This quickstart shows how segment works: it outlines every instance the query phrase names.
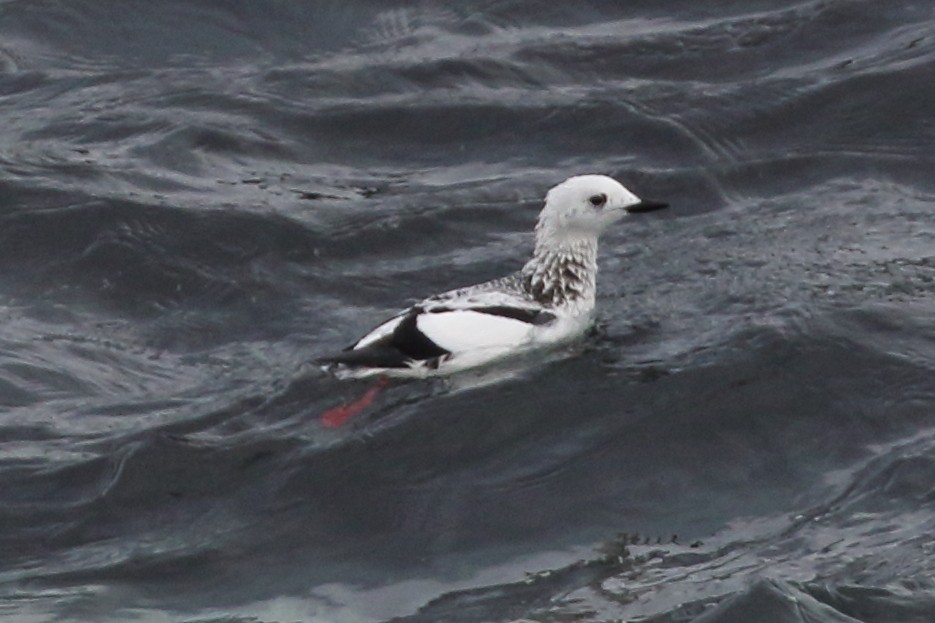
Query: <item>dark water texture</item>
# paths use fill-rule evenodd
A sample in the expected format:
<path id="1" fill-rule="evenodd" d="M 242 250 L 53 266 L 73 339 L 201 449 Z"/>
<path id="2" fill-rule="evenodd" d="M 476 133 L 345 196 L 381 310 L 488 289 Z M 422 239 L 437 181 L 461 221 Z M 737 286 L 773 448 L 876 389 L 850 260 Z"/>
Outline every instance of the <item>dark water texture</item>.
<path id="1" fill-rule="evenodd" d="M 0 616 L 9 621 L 610 621 L 729 623 L 913 623 L 935 621 L 935 12 L 931 2 L 833 0 L 813 2 L 378 2 L 4 0 L 0 9 Z M 510 380 L 473 389 L 418 383 L 393 387 L 347 429 L 323 429 L 319 413 L 364 391 L 366 385 L 333 381 L 308 365 L 416 297 L 505 274 L 525 261 L 541 196 L 550 185 L 584 171 L 614 174 L 643 196 L 671 201 L 671 210 L 625 221 L 602 242 L 598 328 L 575 357 L 539 364 Z"/>

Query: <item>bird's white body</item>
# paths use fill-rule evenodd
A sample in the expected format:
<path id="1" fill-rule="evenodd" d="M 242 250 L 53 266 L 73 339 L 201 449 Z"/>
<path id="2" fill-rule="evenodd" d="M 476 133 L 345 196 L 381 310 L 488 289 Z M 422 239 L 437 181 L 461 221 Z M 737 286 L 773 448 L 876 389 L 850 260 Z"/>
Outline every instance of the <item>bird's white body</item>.
<path id="1" fill-rule="evenodd" d="M 443 312 L 418 314 L 415 321 L 416 329 L 441 348 L 451 353 L 436 364 L 416 361 L 407 368 L 370 366 L 360 368 L 346 367 L 333 370 L 341 378 L 360 378 L 377 374 L 401 377 L 424 377 L 451 374 L 474 368 L 545 345 L 558 345 L 574 339 L 582 334 L 590 324 L 592 313 L 569 314 L 561 313 L 547 326 L 536 326 L 524 321 L 475 311 L 469 307 L 460 309 L 454 308 Z M 392 334 L 406 316 L 404 312 L 373 329 L 354 345 L 354 349 L 360 349 Z"/>
<path id="2" fill-rule="evenodd" d="M 536 242 L 533 256 L 519 272 L 500 279 L 431 296 L 377 326 L 344 351 L 322 360 L 326 368 L 343 378 L 358 378 L 379 374 L 398 377 L 422 377 L 451 374 L 492 363 L 537 348 L 564 344 L 581 336 L 590 325 L 595 304 L 598 236 L 606 227 L 631 211 L 646 211 L 666 206 L 642 201 L 613 179 L 599 174 L 572 177 L 550 190 L 536 226 Z"/>

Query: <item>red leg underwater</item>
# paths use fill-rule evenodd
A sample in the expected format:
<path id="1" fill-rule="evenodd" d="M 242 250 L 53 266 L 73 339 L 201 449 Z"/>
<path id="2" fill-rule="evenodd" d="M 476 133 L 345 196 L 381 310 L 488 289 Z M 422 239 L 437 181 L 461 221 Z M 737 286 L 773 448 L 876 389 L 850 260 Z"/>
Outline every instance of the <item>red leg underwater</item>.
<path id="1" fill-rule="evenodd" d="M 371 405 L 379 393 L 388 383 L 389 379 L 385 375 L 378 378 L 376 385 L 367 390 L 365 394 L 356 400 L 354 402 L 329 409 L 322 414 L 320 418 L 321 424 L 327 428 L 337 428 L 342 426 L 353 417 Z"/>

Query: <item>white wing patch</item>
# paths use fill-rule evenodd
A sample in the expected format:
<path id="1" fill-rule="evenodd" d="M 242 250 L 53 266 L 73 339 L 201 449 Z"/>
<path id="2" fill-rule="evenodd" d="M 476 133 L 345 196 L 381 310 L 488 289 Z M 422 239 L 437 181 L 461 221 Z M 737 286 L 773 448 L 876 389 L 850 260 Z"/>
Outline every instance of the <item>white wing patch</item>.
<path id="1" fill-rule="evenodd" d="M 532 327 L 529 323 L 507 317 L 466 310 L 454 310 L 452 311 L 420 314 L 416 320 L 418 330 L 440 347 L 454 354 L 465 351 L 482 349 L 513 348 L 529 341 Z"/>

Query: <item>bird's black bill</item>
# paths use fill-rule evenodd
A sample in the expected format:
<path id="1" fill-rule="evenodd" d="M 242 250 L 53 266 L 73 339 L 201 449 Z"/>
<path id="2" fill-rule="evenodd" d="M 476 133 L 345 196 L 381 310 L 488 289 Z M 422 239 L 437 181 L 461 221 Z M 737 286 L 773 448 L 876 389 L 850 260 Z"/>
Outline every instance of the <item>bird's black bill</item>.
<path id="1" fill-rule="evenodd" d="M 641 200 L 639 203 L 626 207 L 626 211 L 630 213 L 642 213 L 649 212 L 661 209 L 668 208 L 669 204 L 662 202 L 651 201 L 645 200 Z"/>

